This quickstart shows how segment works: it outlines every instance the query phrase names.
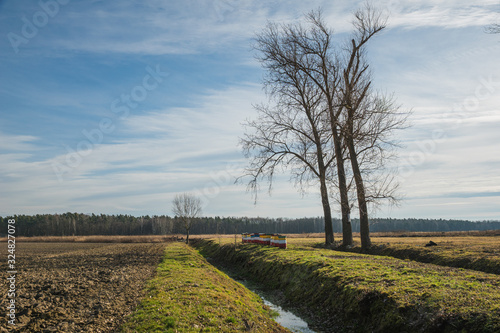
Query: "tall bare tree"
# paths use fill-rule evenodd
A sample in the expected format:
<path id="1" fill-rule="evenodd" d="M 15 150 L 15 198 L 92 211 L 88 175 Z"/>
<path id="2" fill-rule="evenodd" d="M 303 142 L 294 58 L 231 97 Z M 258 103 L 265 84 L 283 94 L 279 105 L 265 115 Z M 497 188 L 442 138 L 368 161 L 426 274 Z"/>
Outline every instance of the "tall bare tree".
<path id="1" fill-rule="evenodd" d="M 275 165 L 268 170 L 260 168 L 266 163 L 294 164 L 288 160 L 284 161 L 280 154 L 290 154 L 296 158 L 296 151 L 290 151 L 290 147 L 297 147 L 284 140 L 276 140 L 277 133 L 290 139 L 289 133 L 297 130 L 297 125 L 290 123 L 299 119 L 292 110 L 300 110 L 299 114 L 317 114 L 322 123 L 310 122 L 310 129 L 302 128 L 299 134 L 313 136 L 312 128 L 319 129 L 318 133 L 323 133 L 328 127 L 329 136 L 325 133 L 321 149 L 315 149 L 315 162 L 320 166 L 326 166 L 326 181 L 339 190 L 340 204 L 342 213 L 343 245 L 352 245 L 352 231 L 350 220 L 349 190 L 355 188 L 358 209 L 360 215 L 362 248 L 368 248 L 371 244 L 369 234 L 368 203 L 382 199 L 396 200 L 395 191 L 397 187 L 391 174 L 386 172 L 385 165 L 394 143 L 389 138 L 395 129 L 403 128 L 406 117 L 401 115 L 392 98 L 374 93 L 371 88 L 371 76 L 365 56 L 367 42 L 385 28 L 386 17 L 368 5 L 355 13 L 353 38 L 345 45 L 334 43 L 333 31 L 326 26 L 320 11 L 313 11 L 305 16 L 309 25 L 293 24 L 282 25 L 270 24 L 257 38 L 257 48 L 263 56 L 259 59 L 267 71 L 265 86 L 272 96 L 280 96 L 278 111 L 260 108 L 274 127 L 262 127 L 264 120 L 250 125 L 264 129 L 251 139 L 264 139 L 273 145 L 273 149 L 261 143 L 254 143 L 254 147 L 266 147 L 264 151 L 273 156 L 261 155 L 258 163 L 253 165 L 253 170 L 273 176 Z M 296 103 L 305 95 L 312 96 L 313 103 Z M 322 182 L 323 174 L 316 169 L 312 172 Z M 328 190 L 321 189 L 323 201 Z M 321 164 L 321 156 L 329 157 Z M 290 108 L 290 101 L 295 101 L 294 107 Z M 301 169 L 312 171 L 310 160 L 308 169 Z M 350 160 L 348 171 L 345 163 Z M 275 149 L 278 141 L 282 145 Z M 290 118 L 282 118 L 284 113 Z M 291 139 L 294 143 L 300 140 Z"/>
<path id="2" fill-rule="evenodd" d="M 395 191 L 397 187 L 392 174 L 385 173 L 385 162 L 389 159 L 390 153 L 396 145 L 390 138 L 395 130 L 404 129 L 409 113 L 403 112 L 396 106 L 392 97 L 375 94 L 372 90 L 371 85 L 372 75 L 365 57 L 367 42 L 385 28 L 387 19 L 380 11 L 367 4 L 356 12 L 353 23 L 355 30 L 349 46 L 344 48 L 342 76 L 339 92 L 339 109 L 342 135 L 345 141 L 356 188 L 357 202 L 360 218 L 360 227 L 361 245 L 364 250 L 371 246 L 369 231 L 368 202 L 383 199 L 388 199 L 392 202 L 396 201 Z"/>
<path id="3" fill-rule="evenodd" d="M 314 85 L 316 93 L 322 96 L 321 104 L 326 116 L 322 117 L 332 136 L 331 144 L 326 147 L 336 159 L 327 165 L 327 178 L 331 181 L 333 177 L 337 177 L 336 185 L 339 190 L 342 216 L 343 245 L 352 245 L 352 228 L 350 222 L 350 213 L 343 149 L 340 134 L 336 121 L 331 122 L 327 119 L 335 119 L 339 116 L 335 108 L 335 104 L 337 89 L 340 79 L 338 72 L 339 65 L 335 53 L 333 53 L 332 40 L 333 31 L 325 27 L 322 21 L 320 12 L 313 12 L 305 17 L 309 24 L 305 27 L 301 24 L 276 25 L 270 24 L 257 38 L 257 49 L 266 56 L 265 61 L 273 59 L 273 64 L 267 67 L 268 72 L 276 74 L 267 83 L 267 87 L 274 87 L 277 82 L 276 78 L 281 79 L 282 69 L 287 68 L 299 73 L 308 81 L 310 85 Z"/>
<path id="4" fill-rule="evenodd" d="M 345 170 L 344 161 L 349 158 L 356 191 L 358 207 L 360 213 L 362 248 L 370 247 L 368 212 L 367 203 L 383 199 L 395 200 L 394 192 L 398 185 L 393 182 L 393 176 L 382 172 L 392 144 L 388 139 L 393 130 L 403 126 L 406 117 L 398 117 L 398 109 L 390 98 L 373 95 L 371 89 L 371 75 L 364 57 L 366 43 L 374 36 L 384 29 L 386 20 L 382 13 L 367 4 L 354 14 L 354 35 L 347 46 L 341 47 L 333 45 L 333 31 L 326 26 L 320 11 L 312 11 L 306 17 L 310 25 L 309 31 L 298 28 L 290 29 L 301 53 L 300 59 L 314 59 L 305 64 L 301 61 L 298 66 L 311 77 L 313 81 L 322 91 L 325 105 L 329 112 L 329 118 L 337 162 L 336 167 L 337 180 L 333 183 L 339 190 L 342 218 L 344 245 L 352 245 L 352 232 L 350 221 L 349 191 L 352 187 Z M 368 186 L 363 179 L 363 175 L 369 179 Z"/>
<path id="5" fill-rule="evenodd" d="M 341 80 L 338 111 L 341 117 L 343 117 L 342 134 L 349 154 L 349 158 L 355 182 L 360 220 L 360 232 L 362 248 L 367 248 L 371 246 L 369 234 L 369 229 L 368 210 L 365 189 L 356 147 L 355 142 L 355 127 L 360 118 L 362 121 L 364 117 L 359 117 L 362 104 L 368 95 L 371 83 L 367 64 L 364 60 L 364 48 L 366 43 L 375 35 L 385 28 L 385 22 L 380 13 L 368 6 L 355 12 L 355 18 L 353 22 L 355 29 L 355 37 L 351 39 L 351 45 L 345 49 L 344 54 L 345 54 Z"/>
<path id="6" fill-rule="evenodd" d="M 313 11 L 306 15 L 306 19 L 309 24 L 308 28 L 298 25 L 289 25 L 286 32 L 294 42 L 296 49 L 300 56 L 296 57 L 295 65 L 308 75 L 322 93 L 324 106 L 328 114 L 327 120 L 332 134 L 334 155 L 336 159 L 335 168 L 331 168 L 332 174 L 330 178 L 339 192 L 342 222 L 343 246 L 352 246 L 352 228 L 350 218 L 349 191 L 345 166 L 345 157 L 343 139 L 339 123 L 341 112 L 338 107 L 338 90 L 342 79 L 340 71 L 342 65 L 333 43 L 333 30 L 327 27 L 322 17 L 321 10 Z"/>
<path id="7" fill-rule="evenodd" d="M 302 191 L 313 183 L 319 184 L 325 223 L 325 244 L 332 244 L 334 240 L 332 219 L 327 180 L 327 173 L 335 158 L 331 150 L 331 135 L 329 129 L 324 126 L 327 114 L 322 103 L 322 91 L 311 80 L 309 76 L 296 65 L 299 55 L 292 36 L 286 33 L 287 27 L 269 24 L 264 32 L 257 36 L 255 48 L 260 52 L 258 59 L 266 71 L 264 86 L 274 106 L 261 105 L 256 107 L 259 115 L 258 120 L 246 122 L 247 132 L 241 142 L 245 155 L 251 159 L 245 175 L 251 177 L 247 187 L 257 193 L 259 179 L 267 179 L 271 190 L 273 178 L 277 168 L 289 169 L 296 184 Z"/>
<path id="8" fill-rule="evenodd" d="M 177 216 L 182 222 L 185 228 L 186 232 L 186 244 L 188 244 L 190 231 L 194 218 L 199 217 L 202 212 L 202 207 L 201 200 L 197 197 L 191 194 L 187 193 L 183 193 L 175 196 L 172 202 L 172 210 L 175 216 Z"/>

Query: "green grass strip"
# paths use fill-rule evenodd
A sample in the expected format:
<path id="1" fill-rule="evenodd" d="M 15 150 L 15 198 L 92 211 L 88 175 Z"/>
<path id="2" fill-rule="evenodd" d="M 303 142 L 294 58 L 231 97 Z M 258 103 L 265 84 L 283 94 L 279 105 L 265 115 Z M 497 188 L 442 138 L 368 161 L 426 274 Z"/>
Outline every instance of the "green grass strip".
<path id="1" fill-rule="evenodd" d="M 438 266 L 384 256 L 367 255 L 313 248 L 312 246 L 292 246 L 287 250 L 247 244 L 242 246 L 222 245 L 205 241 L 198 245 L 205 254 L 231 263 L 271 288 L 283 290 L 288 300 L 307 309 L 313 309 L 324 318 L 335 317 L 344 325 L 336 328 L 335 332 L 365 332 L 369 331 L 386 332 L 500 332 L 500 279 L 498 275 L 469 270 Z"/>
<path id="2" fill-rule="evenodd" d="M 439 246 L 431 247 L 418 246 L 411 244 L 396 244 L 373 246 L 369 251 L 370 254 L 389 256 L 401 259 L 407 259 L 439 265 L 476 270 L 488 273 L 500 274 L 500 252 L 498 249 L 499 239 L 496 239 L 496 247 L 480 246 L 475 244 L 475 240 L 472 236 L 470 243 L 466 245 L 440 242 Z M 357 247 L 349 250 L 353 252 L 361 252 L 361 248 Z"/>
<path id="3" fill-rule="evenodd" d="M 166 247 L 164 259 L 157 269 L 156 277 L 148 282 L 147 295 L 136 310 L 122 327 L 122 332 L 236 332 L 241 331 L 264 332 L 289 332 L 272 320 L 270 310 L 263 303 L 259 297 L 212 266 L 195 250 L 181 243 L 172 243 Z"/>

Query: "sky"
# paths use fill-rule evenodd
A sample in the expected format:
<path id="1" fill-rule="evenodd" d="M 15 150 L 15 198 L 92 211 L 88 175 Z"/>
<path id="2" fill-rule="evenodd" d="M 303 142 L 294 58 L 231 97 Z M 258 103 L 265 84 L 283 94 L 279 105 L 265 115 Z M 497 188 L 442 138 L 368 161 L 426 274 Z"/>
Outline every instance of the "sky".
<path id="1" fill-rule="evenodd" d="M 262 87 L 263 71 L 252 48 L 252 39 L 269 21 L 281 23 L 298 22 L 310 10 L 322 8 L 326 22 L 335 32 L 335 39 L 341 44 L 349 37 L 353 10 L 363 5 L 362 1 L 252 1 L 248 0 L 118 1 L 88 1 L 52 0 L 30 1 L 0 0 L 0 215 L 58 213 L 68 212 L 143 215 L 172 215 L 172 199 L 178 193 L 191 192 L 201 197 L 205 216 L 299 217 L 323 215 L 318 189 L 311 187 L 304 195 L 290 183 L 287 171 L 277 176 L 271 194 L 264 182 L 256 204 L 244 183 L 235 184 L 247 162 L 238 143 L 244 132 L 243 121 L 257 117 L 253 105 L 268 101 Z M 500 220 L 500 34 L 485 34 L 484 26 L 500 21 L 500 1 L 437 0 L 401 1 L 388 0 L 373 2 L 389 16 L 387 28 L 368 45 L 368 56 L 376 90 L 394 94 L 403 109 L 412 111 L 410 128 L 396 134 L 402 144 L 396 164 L 402 200 L 398 206 L 381 206 L 370 214 L 375 217 Z M 340 216 L 339 207 L 334 206 L 334 216 Z"/>

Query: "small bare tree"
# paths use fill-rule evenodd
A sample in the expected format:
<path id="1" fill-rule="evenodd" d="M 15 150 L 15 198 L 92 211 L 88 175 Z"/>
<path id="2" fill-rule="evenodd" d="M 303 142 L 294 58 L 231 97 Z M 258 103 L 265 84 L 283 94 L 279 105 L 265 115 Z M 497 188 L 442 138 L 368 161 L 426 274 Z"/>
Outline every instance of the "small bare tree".
<path id="1" fill-rule="evenodd" d="M 172 210 L 175 216 L 179 218 L 182 222 L 186 230 L 186 244 L 188 244 L 190 231 L 193 221 L 197 217 L 199 217 L 202 212 L 202 207 L 201 200 L 197 197 L 191 194 L 187 193 L 183 193 L 175 196 L 172 202 Z"/>

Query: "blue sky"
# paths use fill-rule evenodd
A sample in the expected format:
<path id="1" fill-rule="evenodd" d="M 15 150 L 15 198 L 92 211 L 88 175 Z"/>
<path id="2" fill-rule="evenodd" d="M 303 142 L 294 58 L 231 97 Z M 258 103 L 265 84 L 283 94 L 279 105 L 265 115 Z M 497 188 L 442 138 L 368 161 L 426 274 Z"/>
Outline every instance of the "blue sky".
<path id="1" fill-rule="evenodd" d="M 322 7 L 327 21 L 342 42 L 349 34 L 352 11 L 363 3 L 359 1 L 254 1 L 244 0 L 115 2 L 55 0 L 29 1 L 0 1 L 0 215 L 71 212 L 143 215 L 171 214 L 171 201 L 176 193 L 193 192 L 203 198 L 205 215 L 290 217 L 317 216 L 322 213 L 318 192 L 313 187 L 303 196 L 289 183 L 287 174 L 280 175 L 270 196 L 263 190 L 256 206 L 243 185 L 233 185 L 246 163 L 237 144 L 243 132 L 242 122 L 257 115 L 252 105 L 266 100 L 261 84 L 262 72 L 251 48 L 252 37 L 264 27 L 267 21 L 293 22 L 310 10 Z M 484 26 L 500 20 L 500 1 L 388 1 L 374 2 L 390 14 L 388 28 L 369 45 L 369 57 L 377 89 L 394 93 L 403 108 L 412 109 L 411 128 L 397 135 L 404 145 L 397 164 L 403 199 L 399 207 L 382 207 L 371 216 L 484 219 L 500 219 L 500 36 L 484 34 Z"/>

